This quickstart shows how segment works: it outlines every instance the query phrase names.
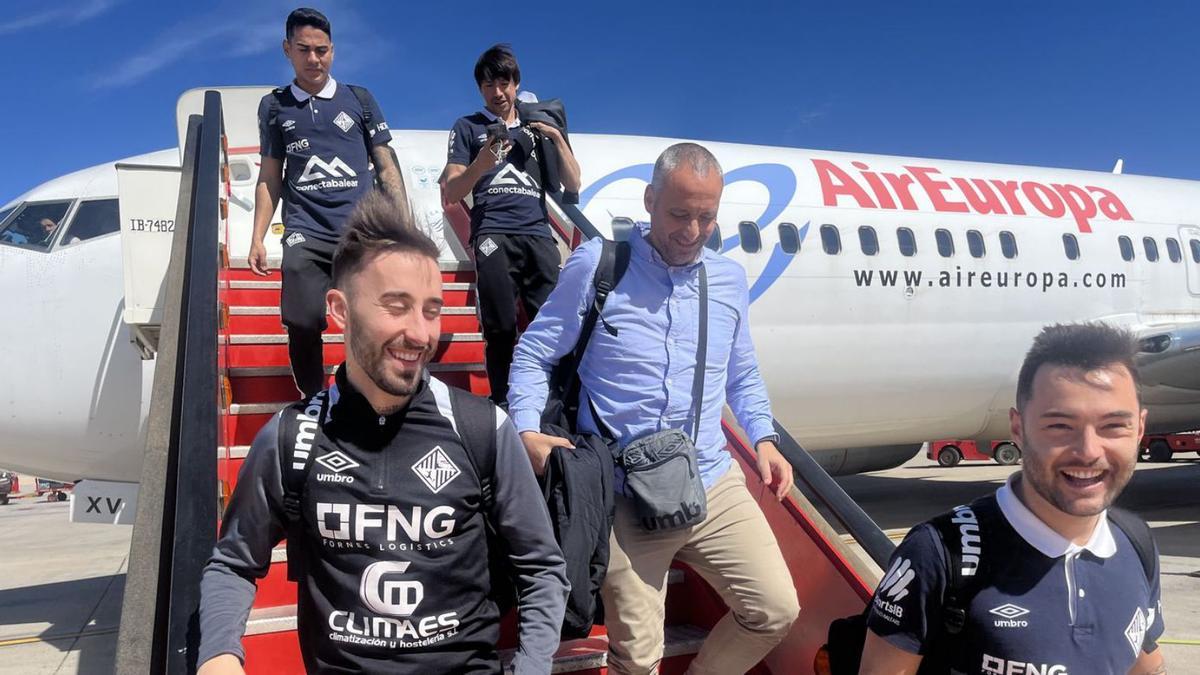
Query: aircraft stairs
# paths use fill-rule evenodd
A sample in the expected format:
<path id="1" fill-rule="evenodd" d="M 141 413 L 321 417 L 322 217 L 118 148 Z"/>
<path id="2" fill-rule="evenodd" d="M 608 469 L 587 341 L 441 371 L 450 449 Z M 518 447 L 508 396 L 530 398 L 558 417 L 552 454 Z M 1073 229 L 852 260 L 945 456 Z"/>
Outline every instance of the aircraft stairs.
<path id="1" fill-rule="evenodd" d="M 168 460 L 150 468 L 166 486 L 157 507 L 141 500 L 132 548 L 157 549 L 155 563 L 130 567 L 130 587 L 142 604 L 127 598 L 118 655 L 118 672 L 178 672 L 196 667 L 188 658 L 196 646 L 197 577 L 215 537 L 219 506 L 236 486 L 237 472 L 257 431 L 275 412 L 298 397 L 289 369 L 284 331 L 279 320 L 279 272 L 260 278 L 226 255 L 206 256 L 197 251 L 205 212 L 179 221 L 176 237 L 191 239 L 185 251 L 188 271 L 209 276 L 182 280 L 180 327 L 171 329 L 172 311 L 166 311 L 160 345 L 165 351 L 177 340 L 182 355 L 196 346 L 194 336 L 209 338 L 213 356 L 189 376 L 185 357 L 172 364 L 160 354 L 160 365 L 175 365 L 175 377 L 159 374 L 164 383 L 173 380 L 175 404 L 169 420 L 157 422 L 176 434 L 159 449 Z M 879 573 L 847 547 L 800 489 L 779 504 L 757 477 L 752 454 L 738 430 L 727 422 L 724 426 L 731 454 L 743 465 L 749 487 L 772 527 L 788 562 L 802 610 L 799 620 L 781 644 L 752 673 L 810 673 L 831 619 L 861 611 Z M 287 552 L 282 543 L 274 550 L 268 575 L 260 581 L 244 639 L 247 674 L 303 673 L 296 634 L 296 585 L 286 579 Z M 478 394 L 487 394 L 482 341 L 476 316 L 474 275 L 470 261 L 441 263 L 445 299 L 441 342 L 430 370 L 435 377 Z M 727 609 L 715 591 L 682 563 L 671 570 L 667 596 L 667 641 L 662 673 L 683 673 L 711 628 Z M 854 533 L 865 550 L 882 566 L 893 545 L 781 427 L 784 454 L 797 466 L 799 483 Z M 225 187 L 203 185 L 228 175 L 210 163 L 223 154 L 199 146 L 217 143 L 211 128 L 220 128 L 219 96 L 210 92 L 203 119 L 195 123 L 195 185 L 181 184 L 181 205 L 197 194 L 224 194 Z M 587 638 L 563 642 L 555 658 L 555 673 L 606 673 L 607 636 L 601 624 Z M 577 209 L 551 202 L 553 225 L 565 248 L 572 248 L 597 233 Z M 216 309 L 205 307 L 211 335 L 193 329 L 187 314 L 194 310 L 196 290 L 207 285 Z M 217 404 L 210 410 L 198 400 L 179 398 L 178 388 L 212 375 L 211 391 Z M 328 378 L 344 355 L 343 337 L 331 320 L 324 342 Z M 498 647 L 506 663 L 517 645 L 514 615 L 504 618 Z M 466 234 L 466 211 L 458 205 L 448 210 L 455 233 Z M 203 428 L 199 439 L 186 436 L 189 419 Z M 147 458 L 154 454 L 153 418 Z M 210 236 L 209 251 L 224 249 Z M 174 291 L 168 278 L 168 303 Z M 140 615 L 148 621 L 134 625 Z M 185 179 L 189 160 L 185 151 Z"/>

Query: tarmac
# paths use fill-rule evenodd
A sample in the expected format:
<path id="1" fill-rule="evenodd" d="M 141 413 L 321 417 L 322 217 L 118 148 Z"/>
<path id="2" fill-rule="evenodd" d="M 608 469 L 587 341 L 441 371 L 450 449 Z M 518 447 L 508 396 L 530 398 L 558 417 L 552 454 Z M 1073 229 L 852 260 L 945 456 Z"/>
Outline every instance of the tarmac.
<path id="1" fill-rule="evenodd" d="M 30 675 L 67 673 L 106 674 L 113 670 L 131 527 L 68 523 L 68 503 L 48 503 L 25 496 L 0 509 L 0 675 Z M 1164 464 L 1141 464 L 1119 503 L 1150 521 L 1162 555 L 1162 597 L 1167 630 L 1162 645 L 1170 673 L 1200 673 L 1200 460 L 1190 459 Z M 840 484 L 896 542 L 911 526 L 935 514 L 995 489 L 1016 469 L 989 463 L 966 463 L 954 468 L 941 468 L 921 454 L 897 469 L 837 479 Z"/>

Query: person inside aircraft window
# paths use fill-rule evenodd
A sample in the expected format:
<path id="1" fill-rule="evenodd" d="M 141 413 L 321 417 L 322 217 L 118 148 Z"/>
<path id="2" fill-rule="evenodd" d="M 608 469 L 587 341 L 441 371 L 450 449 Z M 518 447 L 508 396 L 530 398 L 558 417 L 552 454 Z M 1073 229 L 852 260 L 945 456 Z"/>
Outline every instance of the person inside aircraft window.
<path id="1" fill-rule="evenodd" d="M 1016 240 L 1012 232 L 1008 231 L 1001 231 L 999 235 L 1002 255 L 1007 259 L 1014 259 L 1018 254 L 1018 249 Z"/>
<path id="2" fill-rule="evenodd" d="M 1143 242 L 1146 259 L 1150 262 L 1157 262 L 1159 255 L 1157 243 L 1152 237 L 1144 237 Z"/>
<path id="3" fill-rule="evenodd" d="M 1080 256 L 1080 251 L 1078 241 L 1074 234 L 1066 233 L 1062 237 L 1065 255 L 1070 261 L 1078 260 Z"/>
<path id="4" fill-rule="evenodd" d="M 905 227 L 897 228 L 897 238 L 898 246 L 902 256 L 911 257 L 915 255 L 917 250 L 916 242 L 914 234 L 911 229 Z"/>
<path id="5" fill-rule="evenodd" d="M 939 255 L 948 258 L 953 256 L 955 251 L 953 236 L 947 229 L 940 228 L 935 231 L 935 238 Z"/>
<path id="6" fill-rule="evenodd" d="M 914 527 L 896 549 L 868 607 L 866 639 L 859 673 L 864 675 L 929 673 L 1112 673 L 1144 675 L 1167 672 L 1158 642 L 1164 631 L 1157 549 L 1149 526 L 1135 514 L 1112 507 L 1133 475 L 1148 414 L 1140 399 L 1136 339 L 1128 330 L 1099 322 L 1048 326 L 1036 337 L 1019 370 L 1014 405 L 1009 411 L 1011 436 L 1021 449 L 1022 465 L 998 490 Z"/>
<path id="7" fill-rule="evenodd" d="M 860 246 L 863 254 L 869 256 L 877 255 L 879 251 L 879 244 L 877 235 L 875 229 L 869 226 L 861 226 L 858 231 L 860 242 Z"/>
<path id="8" fill-rule="evenodd" d="M 299 8 L 287 15 L 282 50 L 294 74 L 293 81 L 262 96 L 257 113 L 261 161 L 255 192 L 253 226 L 247 263 L 253 273 L 264 277 L 270 273 L 265 239 L 281 197 L 284 231 L 282 239 L 280 318 L 287 331 L 288 359 L 297 389 L 308 398 L 327 383 L 322 335 L 327 327 L 325 297 L 330 286 L 332 257 L 343 223 L 358 201 L 373 189 L 372 174 L 382 190 L 407 205 L 408 199 L 396 156 L 388 144 L 392 138 L 380 106 L 368 89 L 336 81 L 330 74 L 335 55 L 330 22 L 323 14 L 311 8 Z"/>
<path id="9" fill-rule="evenodd" d="M 741 248 L 748 253 L 758 253 L 761 249 L 761 235 L 757 223 L 750 221 L 742 221 L 738 225 Z"/>
<path id="10" fill-rule="evenodd" d="M 119 233 L 118 201 L 114 199 L 86 201 L 82 202 L 74 215 L 62 241 L 63 245 L 71 245 L 105 235 Z"/>
<path id="11" fill-rule="evenodd" d="M 1200 264 L 1200 240 L 1192 239 L 1188 241 L 1191 252 L 1192 256 L 1194 262 Z"/>
<path id="12" fill-rule="evenodd" d="M 1119 247 L 1123 261 L 1133 261 L 1135 257 L 1135 253 L 1133 245 L 1129 237 L 1123 235 L 1118 238 Z"/>
<path id="13" fill-rule="evenodd" d="M 1176 239 L 1168 237 L 1166 240 L 1166 245 L 1170 262 L 1175 263 L 1181 262 L 1182 256 L 1180 246 Z"/>
<path id="14" fill-rule="evenodd" d="M 836 226 L 829 224 L 821 225 L 820 232 L 823 249 L 827 255 L 835 255 L 839 253 L 841 249 L 840 234 Z"/>
<path id="15" fill-rule="evenodd" d="M 9 219 L 0 235 L 0 242 L 3 242 L 41 249 L 48 249 L 57 230 L 58 224 L 62 221 L 70 206 L 69 201 L 27 204 Z"/>
<path id="16" fill-rule="evenodd" d="M 609 647 L 608 673 L 657 673 L 664 649 L 664 580 L 675 557 L 699 570 L 731 610 L 712 627 L 689 672 L 729 675 L 749 671 L 787 635 L 799 611 L 795 587 L 777 542 L 755 499 L 784 498 L 793 484 L 793 471 L 778 449 L 770 404 L 751 339 L 746 270 L 736 261 L 700 245 L 715 226 L 724 183 L 721 167 L 710 151 L 692 142 L 669 146 L 656 161 L 643 198 L 651 223 L 639 225 L 629 238 L 629 265 L 602 307 L 606 331 L 598 322 L 578 366 L 581 388 L 578 430 L 608 438 L 617 460 L 613 486 L 616 506 L 610 541 L 610 558 L 602 593 Z M 574 349 L 581 332 L 604 247 L 598 237 L 577 248 L 565 262 L 560 281 L 518 345 L 512 368 L 509 410 L 538 474 L 568 440 L 541 432 L 541 420 L 549 395 L 550 375 L 558 363 Z M 727 402 L 755 449 L 761 482 L 752 483 L 729 454 L 720 421 Z"/>
<path id="17" fill-rule="evenodd" d="M 780 243 L 780 247 L 786 254 L 795 254 L 799 252 L 801 244 L 798 229 L 794 223 L 781 223 L 778 229 Z"/>
<path id="18" fill-rule="evenodd" d="M 297 637 L 307 673 L 501 673 L 501 661 L 496 649 L 502 615 L 493 588 L 510 587 L 516 595 L 518 647 L 511 667 L 515 675 L 548 675 L 558 646 L 568 590 L 564 562 L 541 492 L 513 422 L 489 401 L 449 387 L 427 371 L 439 344 L 443 291 L 436 244 L 416 227 L 408 206 L 379 191 L 367 194 L 343 224 L 344 233 L 334 253 L 332 288 L 326 296 L 331 317 L 346 334 L 346 360 L 338 367 L 333 385 L 306 401 L 291 404 L 269 420 L 255 436 L 222 521 L 222 532 L 201 578 L 199 674 L 241 673 L 245 624 L 256 593 L 255 581 L 267 575 L 275 545 L 287 538 L 289 577 L 298 582 Z"/>
<path id="19" fill-rule="evenodd" d="M 977 230 L 968 230 L 967 235 L 968 249 L 971 256 L 975 258 L 982 258 L 985 254 L 985 244 L 982 234 Z"/>
<path id="20" fill-rule="evenodd" d="M 517 95 L 522 75 L 517 59 L 508 45 L 498 44 L 486 50 L 477 60 L 472 75 L 484 108 L 456 120 L 449 135 L 449 148 L 443 188 L 443 202 L 453 205 L 472 195 L 469 243 L 474 252 L 478 294 L 478 312 L 485 345 L 485 363 L 492 401 L 505 406 L 513 351 L 518 335 L 517 301 L 528 319 L 533 321 L 557 281 L 562 257 L 550 228 L 546 203 L 547 193 L 563 192 L 577 193 L 580 188 L 580 168 L 563 129 L 544 121 L 523 121 Z"/>

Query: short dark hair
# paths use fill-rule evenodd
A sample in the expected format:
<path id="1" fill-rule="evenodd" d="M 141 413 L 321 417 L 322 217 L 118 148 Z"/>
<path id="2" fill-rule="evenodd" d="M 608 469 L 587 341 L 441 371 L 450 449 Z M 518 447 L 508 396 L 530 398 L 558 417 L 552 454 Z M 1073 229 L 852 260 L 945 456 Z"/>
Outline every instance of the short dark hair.
<path id="1" fill-rule="evenodd" d="M 330 39 L 332 39 L 331 26 L 327 17 L 317 10 L 303 7 L 294 10 L 287 16 L 285 27 L 286 38 L 290 41 L 293 37 L 295 30 L 300 27 L 309 26 L 325 32 Z"/>
<path id="2" fill-rule="evenodd" d="M 361 199 L 345 223 L 345 228 L 334 254 L 332 265 L 332 282 L 334 287 L 345 290 L 344 283 L 378 255 L 390 252 L 401 252 L 429 258 L 436 262 L 439 257 L 438 247 L 431 239 L 414 226 L 410 210 L 403 204 L 379 191 L 373 191 Z"/>
<path id="3" fill-rule="evenodd" d="M 1098 322 L 1070 324 L 1057 324 L 1045 327 L 1036 337 L 1022 365 L 1018 378 L 1016 398 L 1017 409 L 1022 409 L 1032 396 L 1033 381 L 1039 368 L 1047 365 L 1071 367 L 1089 371 L 1118 364 L 1125 366 L 1131 374 L 1140 399 L 1140 379 L 1134 360 L 1137 349 L 1137 344 L 1131 332 L 1126 329 Z"/>
<path id="4" fill-rule="evenodd" d="M 474 70 L 474 75 L 477 86 L 481 86 L 484 81 L 490 81 L 498 79 L 507 79 L 514 83 L 520 84 L 520 68 L 509 44 L 500 43 L 491 47 L 482 54 L 477 61 Z"/>

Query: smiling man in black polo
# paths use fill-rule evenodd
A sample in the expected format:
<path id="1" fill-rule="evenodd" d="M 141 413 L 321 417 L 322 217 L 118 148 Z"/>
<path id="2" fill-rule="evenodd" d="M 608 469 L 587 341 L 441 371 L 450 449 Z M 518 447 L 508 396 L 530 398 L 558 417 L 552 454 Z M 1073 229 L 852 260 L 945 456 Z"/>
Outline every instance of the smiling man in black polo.
<path id="1" fill-rule="evenodd" d="M 255 274 L 267 275 L 267 253 L 263 241 L 281 195 L 284 201 L 281 318 L 288 331 L 289 358 L 298 389 L 308 398 L 325 387 L 322 334 L 326 327 L 325 295 L 329 288 L 333 253 L 342 225 L 360 199 L 372 189 L 372 162 L 382 188 L 406 208 L 408 203 L 396 158 L 388 145 L 392 135 L 377 102 L 365 88 L 338 83 L 330 74 L 334 53 L 329 20 L 318 11 L 301 7 L 288 15 L 283 50 L 295 70 L 295 81 L 264 96 L 258 111 L 261 163 L 256 192 L 254 224 L 248 263 Z"/>
<path id="2" fill-rule="evenodd" d="M 1036 339 L 1019 374 L 1015 408 L 1010 411 L 1012 436 L 1023 450 L 1023 468 L 995 493 L 914 528 L 898 548 L 873 598 L 860 673 L 896 675 L 921 671 L 1000 675 L 1088 675 L 1106 673 L 1145 675 L 1166 672 L 1157 641 L 1163 632 L 1157 551 L 1144 521 L 1109 507 L 1131 478 L 1147 416 L 1139 400 L 1134 341 L 1128 332 L 1100 324 L 1049 326 Z"/>

